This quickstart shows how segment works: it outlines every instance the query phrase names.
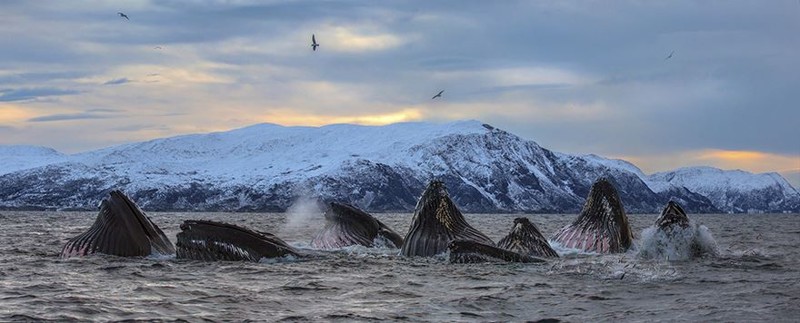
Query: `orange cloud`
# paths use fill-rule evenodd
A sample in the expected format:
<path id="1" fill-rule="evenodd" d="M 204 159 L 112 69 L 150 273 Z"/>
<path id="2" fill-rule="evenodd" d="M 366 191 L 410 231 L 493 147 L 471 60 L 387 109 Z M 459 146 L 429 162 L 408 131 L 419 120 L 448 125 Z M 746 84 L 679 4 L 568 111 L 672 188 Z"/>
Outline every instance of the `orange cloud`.
<path id="1" fill-rule="evenodd" d="M 763 172 L 779 170 L 785 170 L 800 169 L 800 156 L 788 156 L 752 151 L 720 150 L 707 150 L 698 154 L 697 159 L 708 161 L 722 168 L 734 168 L 748 170 L 756 172 Z"/>
<path id="2" fill-rule="evenodd" d="M 263 116 L 259 118 L 261 121 L 280 124 L 290 126 L 300 125 L 309 126 L 320 126 L 329 124 L 346 123 L 350 123 L 366 125 L 384 125 L 393 123 L 420 120 L 424 117 L 421 110 L 413 108 L 409 108 L 394 112 L 382 114 L 355 116 L 335 116 L 312 114 L 302 114 L 294 112 L 284 111 L 275 111 Z"/>
<path id="3" fill-rule="evenodd" d="M 710 166 L 723 169 L 739 169 L 755 173 L 772 172 L 787 172 L 800 171 L 800 155 L 781 155 L 755 151 L 733 150 L 705 149 L 658 155 L 630 156 L 616 156 L 619 158 L 631 161 L 647 173 L 664 171 L 686 166 Z"/>
<path id="4" fill-rule="evenodd" d="M 35 114 L 23 108 L 14 105 L 8 104 L 0 104 L 0 124 L 11 124 L 23 122 L 35 116 Z"/>

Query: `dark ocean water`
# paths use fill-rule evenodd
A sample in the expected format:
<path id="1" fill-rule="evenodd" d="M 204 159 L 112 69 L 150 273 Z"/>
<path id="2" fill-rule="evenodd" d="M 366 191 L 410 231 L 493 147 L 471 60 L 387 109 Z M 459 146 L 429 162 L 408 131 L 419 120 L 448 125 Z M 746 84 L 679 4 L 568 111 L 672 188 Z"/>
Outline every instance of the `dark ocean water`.
<path id="1" fill-rule="evenodd" d="M 57 254 L 68 239 L 86 230 L 94 222 L 95 212 L 0 212 L 0 320 L 124 320 L 128 319 L 298 321 L 308 320 L 519 321 L 552 318 L 573 322 L 622 320 L 627 321 L 797 321 L 800 317 L 800 250 L 800 215 L 690 215 L 693 220 L 708 227 L 714 238 L 720 255 L 686 261 L 646 260 L 637 257 L 636 251 L 617 255 L 584 254 L 558 249 L 564 257 L 546 264 L 450 264 L 441 259 L 410 259 L 397 256 L 398 250 L 349 248 L 310 260 L 293 260 L 267 263 L 205 262 L 177 260 L 172 257 L 130 259 L 99 255 L 84 258 L 60 259 Z M 151 213 L 150 218 L 160 226 L 174 243 L 179 224 L 186 219 L 220 220 L 274 233 L 293 245 L 305 247 L 322 220 L 311 214 Z M 496 241 L 510 230 L 514 215 L 466 215 L 469 222 Z M 527 215 L 547 237 L 572 220 L 576 215 Z M 375 214 L 380 219 L 404 236 L 411 214 Z M 636 239 L 654 222 L 655 215 L 630 215 Z"/>

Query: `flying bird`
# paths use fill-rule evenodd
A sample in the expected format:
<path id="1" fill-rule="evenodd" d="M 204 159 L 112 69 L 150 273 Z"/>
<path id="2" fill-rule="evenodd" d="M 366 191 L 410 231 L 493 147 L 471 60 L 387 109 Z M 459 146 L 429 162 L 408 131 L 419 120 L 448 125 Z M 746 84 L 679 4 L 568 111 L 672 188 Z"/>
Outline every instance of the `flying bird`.
<path id="1" fill-rule="evenodd" d="M 128 16 L 125 14 L 121 12 L 118 12 L 118 14 L 119 16 L 128 20 L 130 20 Z"/>
<path id="2" fill-rule="evenodd" d="M 673 51 L 663 60 L 667 60 L 671 58 L 672 58 L 675 52 Z"/>
<path id="3" fill-rule="evenodd" d="M 445 91 L 443 90 L 442 89 L 439 93 L 432 97 L 432 99 L 434 99 L 442 97 L 442 93 Z"/>
<path id="4" fill-rule="evenodd" d="M 316 51 L 316 49 L 319 45 L 320 46 L 316 41 L 315 39 L 315 35 L 313 34 L 312 34 L 312 42 L 311 46 L 314 51 Z"/>
<path id="5" fill-rule="evenodd" d="M 160 46 L 155 46 L 154 49 L 155 49 L 159 50 L 163 48 Z"/>

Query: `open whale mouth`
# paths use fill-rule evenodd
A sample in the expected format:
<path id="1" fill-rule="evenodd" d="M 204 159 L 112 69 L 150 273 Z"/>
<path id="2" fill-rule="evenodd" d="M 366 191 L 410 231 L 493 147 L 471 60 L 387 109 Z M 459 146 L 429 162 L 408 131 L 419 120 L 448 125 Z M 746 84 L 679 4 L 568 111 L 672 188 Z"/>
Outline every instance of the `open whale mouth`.
<path id="1" fill-rule="evenodd" d="M 69 240 L 62 250 L 62 257 L 82 256 L 94 253 L 100 253 L 121 256 L 147 256 L 153 254 L 174 254 L 175 250 L 172 244 L 160 228 L 152 222 L 136 204 L 127 196 L 119 190 L 109 192 L 109 196 L 101 201 L 99 213 L 91 229 Z"/>
<path id="2" fill-rule="evenodd" d="M 565 247 L 578 249 L 589 252 L 610 253 L 623 252 L 632 246 L 633 238 L 629 223 L 617 191 L 608 179 L 600 178 L 593 184 L 586 202 L 577 219 L 571 224 L 563 228 L 553 236 L 552 240 L 556 241 Z"/>
<path id="3" fill-rule="evenodd" d="M 656 221 L 656 226 L 660 228 L 665 229 L 669 227 L 680 226 L 681 228 L 685 228 L 689 227 L 689 221 L 688 217 L 682 207 L 677 203 L 673 201 L 669 201 L 659 216 Z"/>
<path id="4" fill-rule="evenodd" d="M 485 235 L 468 224 L 459 210 L 450 198 L 443 182 L 434 180 L 430 182 L 417 204 L 411 223 L 410 228 L 404 240 L 400 253 L 405 256 L 417 256 L 430 257 L 445 252 L 450 242 L 456 240 L 474 241 L 493 246 L 494 242 Z"/>

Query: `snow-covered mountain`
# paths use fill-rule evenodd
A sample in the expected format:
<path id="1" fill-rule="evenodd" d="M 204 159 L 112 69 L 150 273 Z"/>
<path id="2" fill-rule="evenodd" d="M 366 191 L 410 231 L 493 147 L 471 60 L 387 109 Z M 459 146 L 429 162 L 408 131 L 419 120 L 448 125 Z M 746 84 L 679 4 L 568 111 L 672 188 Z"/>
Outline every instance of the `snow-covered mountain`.
<path id="1" fill-rule="evenodd" d="M 27 209 L 49 208 L 72 209 L 93 208 L 109 189 L 120 188 L 126 191 L 146 210 L 166 210 L 283 211 L 299 197 L 346 201 L 372 211 L 412 210 L 427 181 L 435 178 L 444 180 L 457 204 L 466 212 L 577 212 L 581 207 L 592 183 L 600 176 L 608 177 L 616 184 L 628 212 L 656 212 L 670 199 L 679 200 L 689 212 L 763 212 L 800 211 L 800 193 L 777 174 L 755 174 L 706 168 L 689 168 L 647 176 L 631 163 L 589 155 L 571 155 L 554 152 L 509 133 L 474 120 L 449 123 L 402 123 L 384 126 L 332 125 L 320 127 L 286 127 L 269 124 L 261 124 L 225 132 L 180 136 L 118 146 L 67 156 L 45 147 L 0 146 L 0 207 Z"/>
<path id="2" fill-rule="evenodd" d="M 739 170 L 726 171 L 710 167 L 692 167 L 690 168 L 681 168 L 673 171 L 657 173 L 649 176 L 646 181 L 652 190 L 659 192 L 677 187 L 682 187 L 702 195 L 710 199 L 716 207 L 727 212 L 742 213 L 767 212 L 779 212 L 783 210 L 798 210 L 798 191 L 793 187 L 780 175 L 776 173 L 753 174 Z"/>

